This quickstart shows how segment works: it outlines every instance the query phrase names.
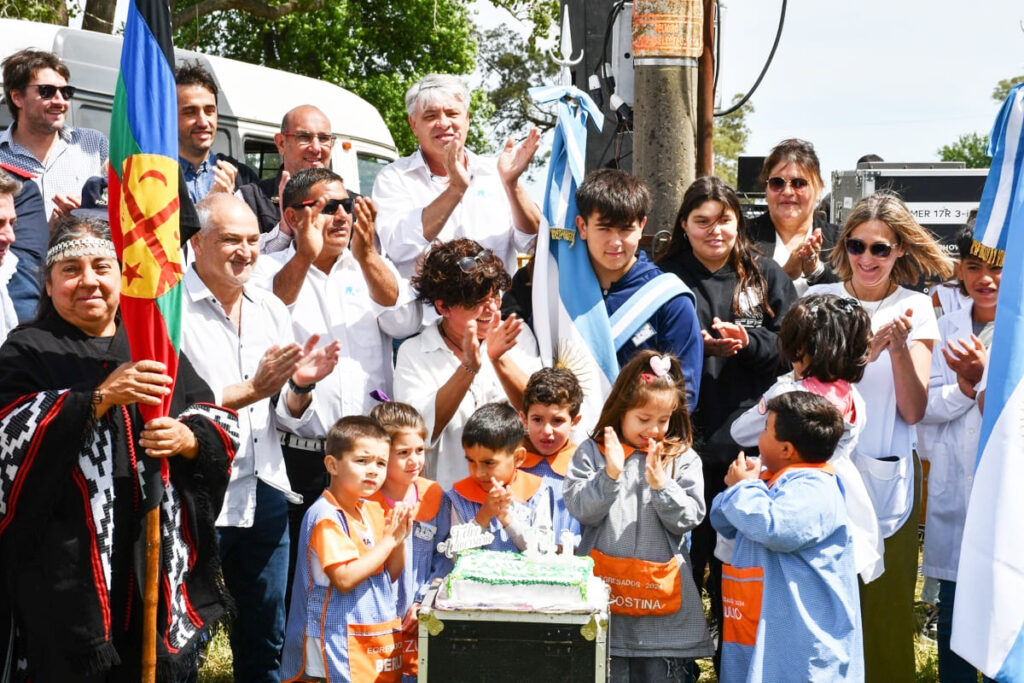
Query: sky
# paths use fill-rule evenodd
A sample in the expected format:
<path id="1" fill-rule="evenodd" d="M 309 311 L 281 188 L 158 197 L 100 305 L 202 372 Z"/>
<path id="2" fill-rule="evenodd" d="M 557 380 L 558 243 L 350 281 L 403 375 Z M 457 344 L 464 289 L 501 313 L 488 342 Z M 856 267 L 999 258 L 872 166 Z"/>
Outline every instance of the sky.
<path id="1" fill-rule="evenodd" d="M 845 3 L 832 0 L 789 0 L 780 46 L 764 79 L 752 99 L 756 112 L 747 118 L 751 133 L 745 153 L 763 156 L 780 140 L 797 136 L 815 144 L 827 185 L 832 171 L 853 169 L 858 156 L 873 152 L 888 161 L 937 161 L 939 148 L 968 132 L 989 133 L 999 106 L 989 95 L 999 80 L 1024 73 L 1024 4 L 1017 0 L 985 0 L 975 3 L 947 0 L 859 0 Z M 751 88 L 770 50 L 778 23 L 781 0 L 724 0 L 719 91 L 722 103 Z M 482 0 L 476 3 L 481 23 L 504 20 L 503 13 Z"/>

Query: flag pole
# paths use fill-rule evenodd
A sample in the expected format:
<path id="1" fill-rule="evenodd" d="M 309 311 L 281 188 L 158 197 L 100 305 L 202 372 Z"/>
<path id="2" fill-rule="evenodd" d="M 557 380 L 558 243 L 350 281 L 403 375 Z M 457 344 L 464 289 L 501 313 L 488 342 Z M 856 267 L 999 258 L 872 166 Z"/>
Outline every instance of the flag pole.
<path id="1" fill-rule="evenodd" d="M 180 341 L 180 312 L 182 267 L 179 217 L 182 201 L 189 201 L 179 180 L 175 60 L 168 0 L 130 0 L 126 19 L 119 72 L 110 127 L 109 209 L 112 235 L 125 273 L 133 273 L 135 277 L 122 276 L 120 310 L 133 361 L 154 360 L 163 363 L 172 380 L 177 376 Z M 161 505 L 170 476 L 168 459 L 147 457 L 139 459 L 145 518 L 143 527 L 145 551 L 142 585 L 142 681 L 156 683 L 158 623 L 161 573 Z M 138 405 L 143 422 L 169 415 L 172 392 L 166 395 L 159 406 Z"/>
<path id="2" fill-rule="evenodd" d="M 159 599 L 158 585 L 159 581 L 159 564 L 161 543 L 160 530 L 160 505 L 147 512 L 145 520 L 145 578 L 143 600 L 142 683 L 155 683 L 156 661 L 157 610 Z"/>

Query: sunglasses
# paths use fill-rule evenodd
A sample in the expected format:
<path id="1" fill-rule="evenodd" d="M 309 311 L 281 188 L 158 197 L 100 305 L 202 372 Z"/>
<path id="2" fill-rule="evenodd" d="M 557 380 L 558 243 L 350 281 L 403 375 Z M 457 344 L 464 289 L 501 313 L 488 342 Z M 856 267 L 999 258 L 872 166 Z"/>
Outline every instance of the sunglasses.
<path id="1" fill-rule="evenodd" d="M 787 179 L 780 177 L 770 177 L 767 181 L 767 186 L 772 190 L 777 192 L 782 191 L 789 185 L 796 191 L 802 190 L 810 185 L 810 181 L 801 177 L 795 177 L 791 179 Z"/>
<path id="2" fill-rule="evenodd" d="M 347 214 L 353 214 L 353 207 L 354 199 L 359 195 L 351 195 L 347 198 L 341 199 L 333 198 L 328 200 L 324 205 L 321 211 L 322 214 L 333 215 L 337 213 L 339 207 L 343 208 Z M 317 200 L 308 200 L 290 205 L 290 208 L 300 210 L 315 205 Z"/>
<path id="3" fill-rule="evenodd" d="M 851 255 L 857 256 L 865 253 L 865 251 L 870 251 L 871 255 L 878 258 L 887 258 L 891 255 L 894 245 L 883 242 L 877 242 L 873 243 L 869 246 L 862 240 L 855 238 L 847 238 L 845 242 L 846 251 Z"/>
<path id="4" fill-rule="evenodd" d="M 58 86 L 50 84 L 31 84 L 27 87 L 35 87 L 41 99 L 48 100 L 54 98 L 58 91 L 65 100 L 71 100 L 78 89 L 74 86 L 68 85 L 62 86 Z"/>
<path id="5" fill-rule="evenodd" d="M 484 260 L 491 252 L 486 249 L 471 257 L 469 256 L 463 257 L 458 260 L 457 264 L 461 271 L 467 274 L 473 273 L 478 268 L 487 265 Z"/>

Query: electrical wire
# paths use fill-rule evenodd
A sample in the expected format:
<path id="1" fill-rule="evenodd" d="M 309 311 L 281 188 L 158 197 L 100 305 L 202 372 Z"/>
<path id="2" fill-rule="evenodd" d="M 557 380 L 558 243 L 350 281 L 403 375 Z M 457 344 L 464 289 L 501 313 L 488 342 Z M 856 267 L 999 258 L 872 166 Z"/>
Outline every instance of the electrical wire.
<path id="1" fill-rule="evenodd" d="M 604 65 L 609 63 L 608 54 L 610 41 L 613 31 L 614 24 L 618 14 L 623 10 L 626 0 L 617 0 L 610 9 L 603 41 L 602 51 L 600 60 L 594 72 L 598 75 L 604 87 L 609 91 L 610 96 L 614 91 L 609 85 L 606 71 Z"/>
<path id="2" fill-rule="evenodd" d="M 781 38 L 787 7 L 787 0 L 782 0 L 779 22 L 775 38 L 771 50 L 763 67 L 759 75 L 750 90 L 737 102 L 725 110 L 714 112 L 714 116 L 719 117 L 727 115 L 736 111 L 742 107 L 750 98 L 759 86 L 772 62 Z"/>
<path id="3" fill-rule="evenodd" d="M 715 50 L 714 61 L 714 70 L 712 90 L 714 94 L 718 89 L 718 85 L 720 69 L 721 49 L 721 15 L 720 0 L 715 0 L 714 4 L 715 20 L 715 29 L 713 38 Z"/>

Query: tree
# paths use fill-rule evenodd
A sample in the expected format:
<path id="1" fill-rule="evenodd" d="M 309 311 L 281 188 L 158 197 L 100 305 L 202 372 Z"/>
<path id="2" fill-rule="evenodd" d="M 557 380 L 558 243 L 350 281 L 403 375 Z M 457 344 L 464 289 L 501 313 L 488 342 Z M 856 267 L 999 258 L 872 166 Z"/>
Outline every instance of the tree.
<path id="1" fill-rule="evenodd" d="M 936 151 L 942 161 L 963 161 L 968 168 L 988 168 L 990 164 L 990 159 L 987 154 L 989 139 L 988 135 L 982 135 L 975 132 L 961 135 L 954 143 L 943 146 Z M 1019 75 L 999 81 L 993 89 L 991 96 L 993 100 L 1001 104 L 1005 101 L 1011 88 L 1024 81 L 1024 75 Z"/>
<path id="2" fill-rule="evenodd" d="M 369 100 L 382 113 L 401 154 L 409 154 L 417 145 L 406 120 L 404 94 L 408 86 L 428 72 L 467 74 L 474 70 L 476 53 L 468 0 L 406 0 L 401 3 L 340 0 L 307 11 L 290 13 L 272 20 L 236 10 L 212 12 L 182 25 L 175 33 L 175 43 L 179 46 L 298 73 L 338 84 Z M 489 149 L 483 131 L 488 115 L 480 95 L 476 95 L 469 145 L 475 149 Z M 200 8 L 209 0 L 178 0 L 174 11 L 188 13 L 192 7 Z"/>
<path id="3" fill-rule="evenodd" d="M 968 133 L 960 136 L 957 141 L 949 145 L 945 145 L 938 150 L 941 161 L 964 161 L 968 168 L 989 168 L 990 160 L 987 154 L 989 139 L 988 135 L 980 135 L 976 133 Z"/>
<path id="4" fill-rule="evenodd" d="M 0 0 L 0 17 L 17 19 L 62 25 L 67 25 L 70 16 L 75 16 L 79 8 L 76 4 L 69 8 L 65 0 L 52 1 L 42 0 Z"/>
<path id="5" fill-rule="evenodd" d="M 552 109 L 538 107 L 527 92 L 530 87 L 555 83 L 560 70 L 545 52 L 529 44 L 529 40 L 507 27 L 498 27 L 478 34 L 477 42 L 481 47 L 480 56 L 480 68 L 484 73 L 487 86 L 487 97 L 494 109 L 494 125 L 497 139 L 503 140 L 510 136 L 522 137 L 527 127 L 534 126 L 545 132 L 555 126 L 556 117 Z"/>
<path id="6" fill-rule="evenodd" d="M 992 93 L 992 98 L 1001 104 L 1006 98 L 1011 88 L 1016 85 L 1024 81 L 1024 75 L 1020 75 L 1002 80 L 998 82 Z"/>
<path id="7" fill-rule="evenodd" d="M 732 186 L 736 187 L 738 157 L 745 149 L 750 133 L 746 120 L 747 115 L 755 111 L 753 104 L 749 101 L 736 111 L 725 116 L 715 118 L 715 126 L 713 134 L 714 160 L 714 169 L 715 175 Z M 743 94 L 735 94 L 732 100 L 733 105 L 741 98 Z"/>

